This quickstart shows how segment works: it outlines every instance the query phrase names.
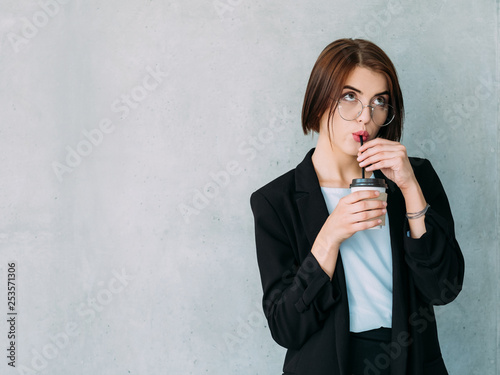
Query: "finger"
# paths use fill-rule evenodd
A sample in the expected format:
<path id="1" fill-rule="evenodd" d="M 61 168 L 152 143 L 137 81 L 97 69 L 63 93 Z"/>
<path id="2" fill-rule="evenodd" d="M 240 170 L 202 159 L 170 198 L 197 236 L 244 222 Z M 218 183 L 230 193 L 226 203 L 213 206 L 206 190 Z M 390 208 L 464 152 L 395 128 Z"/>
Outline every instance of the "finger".
<path id="1" fill-rule="evenodd" d="M 352 204 L 358 202 L 362 200 L 377 198 L 380 194 L 381 193 L 375 190 L 361 190 L 349 194 L 340 200 L 347 204 Z"/>
<path id="2" fill-rule="evenodd" d="M 365 166 L 365 170 L 370 171 L 375 170 L 390 169 L 394 171 L 403 171 L 411 167 L 409 163 L 405 163 L 405 159 L 399 155 L 392 155 L 394 156 L 383 159 L 378 160 L 373 158 L 373 161 L 368 161 L 367 165 Z"/>
<path id="3" fill-rule="evenodd" d="M 371 163 L 365 167 L 366 172 L 367 171 L 371 171 L 375 170 L 388 169 L 395 171 L 401 170 L 403 163 L 402 163 L 396 158 L 392 158 L 390 159 L 386 159 Z"/>
<path id="4" fill-rule="evenodd" d="M 377 207 L 372 209 L 360 211 L 352 214 L 353 217 L 355 222 L 365 221 L 368 220 L 372 220 L 376 218 L 381 218 L 381 216 L 384 216 L 387 212 L 386 206 L 381 205 Z"/>
<path id="5" fill-rule="evenodd" d="M 381 216 L 385 215 L 387 211 L 385 207 L 377 207 L 379 208 L 369 210 L 365 210 L 354 213 L 352 215 L 354 222 L 358 222 L 363 221 L 370 220 L 381 217 Z"/>
<path id="6" fill-rule="evenodd" d="M 399 149 L 406 150 L 406 147 L 400 143 L 395 141 L 391 141 L 384 139 L 379 138 L 372 140 L 364 144 L 358 150 L 360 154 L 365 152 L 383 149 Z"/>
<path id="7" fill-rule="evenodd" d="M 379 210 L 383 210 L 387 207 L 387 202 L 382 200 L 364 200 L 351 205 L 352 212 L 353 214 L 372 211 Z"/>
<path id="8" fill-rule="evenodd" d="M 353 212 L 358 212 L 362 211 L 375 209 L 384 207 L 386 206 L 382 203 L 386 203 L 385 199 L 379 195 L 378 197 L 360 200 L 360 201 L 352 203 L 350 206 L 352 208 Z"/>
<path id="9" fill-rule="evenodd" d="M 352 226 L 355 232 L 361 231 L 379 226 L 382 222 L 382 220 L 380 219 L 375 219 L 373 220 L 364 221 L 358 222 L 356 223 Z"/>
<path id="10" fill-rule="evenodd" d="M 386 151 L 380 152 L 376 154 L 366 158 L 358 164 L 362 167 L 365 167 L 371 164 L 376 164 L 374 163 L 385 161 L 389 161 L 393 167 L 397 167 L 399 165 L 403 165 L 408 158 L 405 152 L 401 150 L 396 151 Z"/>
<path id="11" fill-rule="evenodd" d="M 358 158 L 359 165 L 362 167 L 368 166 L 368 165 L 376 163 L 385 159 L 389 159 L 394 158 L 394 152 L 380 151 L 375 154 L 371 155 L 364 155 Z"/>
<path id="12" fill-rule="evenodd" d="M 387 146 L 391 146 L 400 145 L 400 143 L 399 142 L 391 141 L 386 139 L 380 138 L 375 138 L 365 143 L 359 148 L 359 152 L 362 153 L 368 150 L 368 149 L 383 145 Z"/>
<path id="13" fill-rule="evenodd" d="M 402 156 L 406 156 L 406 148 L 398 143 L 393 145 L 378 145 L 369 148 L 359 153 L 358 154 L 357 159 L 359 162 L 364 161 L 370 157 L 384 153 L 388 154 L 392 154 L 394 153 Z"/>
<path id="14" fill-rule="evenodd" d="M 382 161 L 370 165 L 365 168 L 366 171 L 372 171 L 386 169 L 396 170 L 399 168 L 395 168 L 395 164 L 390 162 L 391 161 L 384 160 L 386 161 Z"/>

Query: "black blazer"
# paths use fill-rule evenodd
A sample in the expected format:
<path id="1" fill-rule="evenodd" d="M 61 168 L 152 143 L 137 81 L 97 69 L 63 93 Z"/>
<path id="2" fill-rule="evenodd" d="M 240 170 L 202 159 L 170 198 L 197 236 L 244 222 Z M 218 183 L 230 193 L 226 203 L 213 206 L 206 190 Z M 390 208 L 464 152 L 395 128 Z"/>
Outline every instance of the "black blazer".
<path id="1" fill-rule="evenodd" d="M 254 214 L 257 255 L 263 289 L 263 306 L 272 336 L 277 343 L 288 349 L 283 370 L 285 374 L 310 375 L 348 375 L 347 369 L 349 330 L 349 314 L 344 270 L 340 253 L 332 281 L 321 268 L 310 251 L 317 235 L 329 215 L 311 159 L 313 148 L 297 167 L 256 191 L 251 195 L 251 206 Z M 408 222 L 405 216 L 405 201 L 399 188 L 379 171 L 374 172 L 376 177 L 386 179 L 388 186 L 388 208 L 393 265 L 393 303 L 392 342 L 386 356 L 376 365 L 383 366 L 391 358 L 391 374 L 442 375 L 447 373 L 439 348 L 433 305 L 443 305 L 455 299 L 462 287 L 464 272 L 464 259 L 455 237 L 453 220 L 448 201 L 440 181 L 429 161 L 423 159 L 409 158 L 426 200 L 431 205 L 425 217 L 426 232 L 419 240 L 408 237 Z M 378 374 L 373 368 L 369 373 Z"/>

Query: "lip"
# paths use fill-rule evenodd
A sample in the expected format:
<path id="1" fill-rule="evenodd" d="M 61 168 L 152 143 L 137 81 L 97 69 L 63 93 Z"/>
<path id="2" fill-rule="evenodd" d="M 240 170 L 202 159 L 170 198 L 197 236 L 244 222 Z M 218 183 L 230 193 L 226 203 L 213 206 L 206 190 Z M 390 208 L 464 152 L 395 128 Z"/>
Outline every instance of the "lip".
<path id="1" fill-rule="evenodd" d="M 360 142 L 360 138 L 362 137 L 364 143 L 369 137 L 369 133 L 366 131 L 357 131 L 359 132 L 352 133 L 352 134 L 354 141 L 359 142 Z"/>

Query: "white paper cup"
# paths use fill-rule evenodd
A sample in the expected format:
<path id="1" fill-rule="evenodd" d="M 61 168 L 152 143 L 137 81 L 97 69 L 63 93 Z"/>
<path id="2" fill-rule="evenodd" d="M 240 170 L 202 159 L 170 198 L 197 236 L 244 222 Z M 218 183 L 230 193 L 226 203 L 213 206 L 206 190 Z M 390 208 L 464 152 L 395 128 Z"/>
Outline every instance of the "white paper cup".
<path id="1" fill-rule="evenodd" d="M 366 190 L 370 190 L 379 191 L 380 195 L 376 198 L 368 199 L 366 200 L 372 200 L 387 201 L 387 196 L 386 192 L 387 186 L 384 179 L 372 178 L 367 178 L 363 179 L 353 179 L 350 186 L 351 192 Z M 370 220 L 375 220 L 382 219 L 382 224 L 369 229 L 381 229 L 385 224 L 385 219 L 386 215 L 385 214 Z"/>

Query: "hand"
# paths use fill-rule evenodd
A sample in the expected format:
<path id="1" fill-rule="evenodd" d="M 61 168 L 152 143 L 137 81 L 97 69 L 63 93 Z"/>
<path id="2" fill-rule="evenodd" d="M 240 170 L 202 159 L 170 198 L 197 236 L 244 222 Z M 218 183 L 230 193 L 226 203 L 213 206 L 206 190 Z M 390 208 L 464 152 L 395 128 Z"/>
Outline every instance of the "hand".
<path id="1" fill-rule="evenodd" d="M 330 246 L 338 248 L 342 242 L 351 237 L 354 233 L 380 225 L 381 221 L 378 217 L 385 215 L 387 203 L 379 200 L 367 200 L 376 198 L 381 194 L 377 191 L 364 190 L 352 193 L 340 199 L 336 207 L 327 219 L 318 236 L 324 236 L 324 239 Z"/>
<path id="2" fill-rule="evenodd" d="M 388 178 L 398 185 L 404 197 L 407 212 L 417 212 L 423 209 L 426 205 L 426 201 L 421 189 L 415 177 L 414 173 L 407 155 L 406 148 L 400 143 L 380 138 L 376 138 L 368 142 L 359 148 L 358 157 L 359 165 L 368 171 L 379 170 Z M 425 218 L 424 217 L 414 220 L 409 220 L 410 233 L 412 238 L 420 238 L 426 231 Z"/>
<path id="3" fill-rule="evenodd" d="M 401 143 L 380 138 L 376 138 L 369 141 L 359 148 L 357 161 L 358 160 L 360 167 L 365 167 L 366 171 L 380 170 L 384 175 L 395 183 L 402 191 L 414 186 L 417 182 L 407 155 L 406 147 L 401 144 Z"/>
<path id="4" fill-rule="evenodd" d="M 336 207 L 326 220 L 315 241 L 311 250 L 321 267 L 328 275 L 331 279 L 333 276 L 341 243 L 352 236 L 356 232 L 374 227 L 380 224 L 381 220 L 376 218 L 386 214 L 386 202 L 378 200 L 365 200 L 376 198 L 381 194 L 377 191 L 373 191 L 365 190 L 352 193 L 340 199 Z"/>

